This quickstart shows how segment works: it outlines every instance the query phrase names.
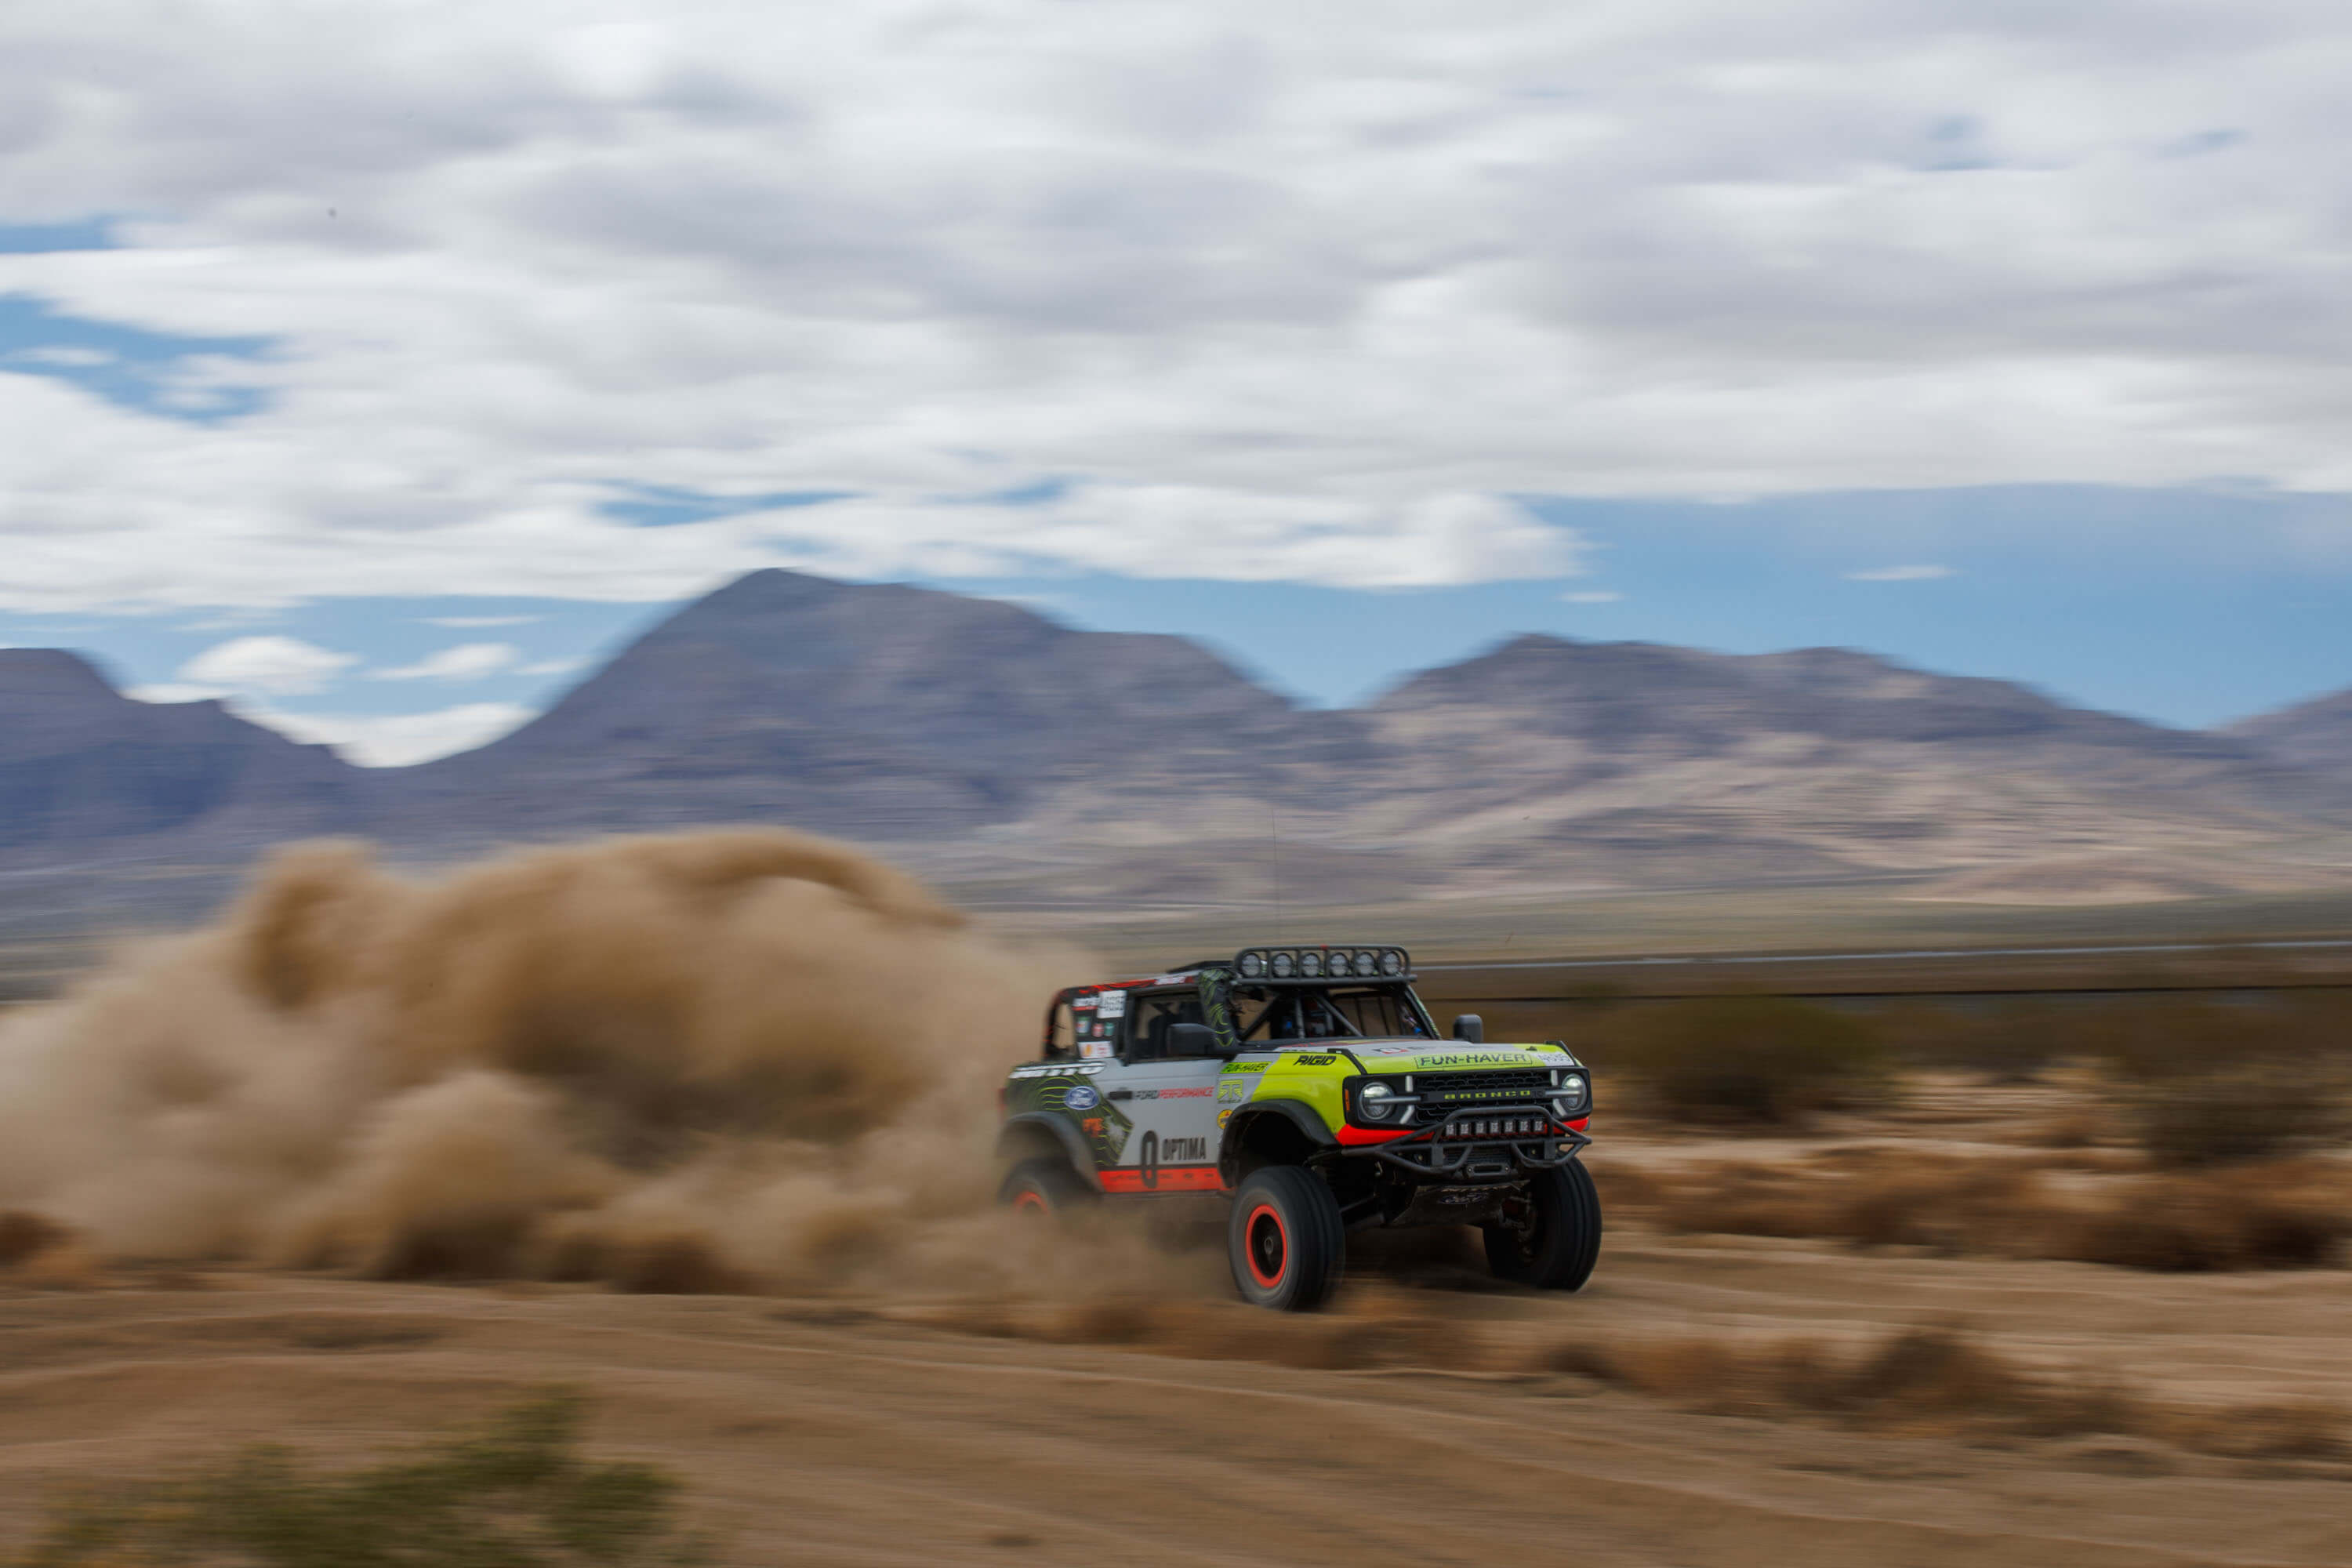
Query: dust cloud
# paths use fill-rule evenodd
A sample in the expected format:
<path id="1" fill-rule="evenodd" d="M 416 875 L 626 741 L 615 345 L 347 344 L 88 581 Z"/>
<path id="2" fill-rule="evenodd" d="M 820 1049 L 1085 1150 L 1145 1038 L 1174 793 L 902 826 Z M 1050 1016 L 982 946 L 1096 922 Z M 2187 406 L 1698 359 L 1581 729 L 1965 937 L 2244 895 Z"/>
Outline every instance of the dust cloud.
<path id="1" fill-rule="evenodd" d="M 619 839 L 518 854 L 428 882 L 387 874 L 362 844 L 326 841 L 281 851 L 215 927 L 129 953 L 61 1001 L 0 1024 L 0 1204 L 66 1226 L 106 1258 L 230 1258 L 398 1278 L 519 1276 L 604 1279 L 636 1289 L 786 1288 L 857 1278 L 952 1275 L 968 1283 L 1023 1264 L 1024 1247 L 992 1209 L 994 1089 L 1005 1065 L 1032 1053 L 1045 997 L 1076 967 L 1072 954 L 1016 949 L 978 932 L 915 881 L 841 845 L 779 830 Z"/>

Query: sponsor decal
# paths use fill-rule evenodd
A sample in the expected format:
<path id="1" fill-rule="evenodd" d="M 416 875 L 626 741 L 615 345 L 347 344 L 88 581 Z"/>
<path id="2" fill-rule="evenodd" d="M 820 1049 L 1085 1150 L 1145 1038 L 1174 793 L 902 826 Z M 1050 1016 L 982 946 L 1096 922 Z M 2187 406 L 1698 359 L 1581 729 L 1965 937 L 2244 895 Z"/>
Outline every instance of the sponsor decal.
<path id="1" fill-rule="evenodd" d="M 1208 1086 L 1163 1089 L 1159 1091 L 1159 1098 L 1169 1100 L 1196 1099 L 1210 1098 L 1213 1091 Z"/>
<path id="2" fill-rule="evenodd" d="M 1099 1017 L 1106 1020 L 1122 1017 L 1127 1010 L 1128 994 L 1123 991 L 1112 990 L 1100 994 L 1098 1014 Z"/>
<path id="3" fill-rule="evenodd" d="M 1101 1064 L 1052 1064 L 1025 1066 L 1013 1069 L 1011 1077 L 1017 1079 L 1074 1076 L 1090 1076 L 1098 1074 L 1106 1069 Z"/>
<path id="4" fill-rule="evenodd" d="M 1418 1065 L 1422 1069 L 1433 1070 L 1456 1068 L 1486 1066 L 1517 1066 L 1525 1058 L 1514 1052 L 1483 1051 L 1484 1052 L 1431 1054 L 1423 1056 Z"/>
<path id="5" fill-rule="evenodd" d="M 1328 1067 L 1336 1064 L 1339 1058 L 1335 1054 L 1296 1054 L 1289 1058 L 1294 1064 L 1302 1067 Z"/>
<path id="6" fill-rule="evenodd" d="M 1071 1005 L 1076 1010 L 1093 1010 L 1098 1005 L 1098 999 L 1095 994 L 1089 994 L 1074 998 Z"/>
<path id="7" fill-rule="evenodd" d="M 1253 1074 L 1262 1072 L 1274 1064 L 1264 1060 L 1255 1061 L 1238 1061 L 1228 1065 L 1224 1071 L 1229 1074 Z"/>
<path id="8" fill-rule="evenodd" d="M 1217 1087 L 1215 1098 L 1220 1104 L 1233 1104 L 1249 1100 L 1258 1079 L 1228 1079 L 1220 1083 Z"/>
<path id="9" fill-rule="evenodd" d="M 1100 1102 L 1099 1093 L 1092 1085 L 1079 1083 L 1065 1091 L 1064 1103 L 1068 1110 L 1080 1111 L 1094 1110 Z"/>
<path id="10" fill-rule="evenodd" d="M 1170 1163 L 1199 1163 L 1207 1160 L 1207 1140 L 1203 1137 L 1174 1137 L 1164 1139 L 1160 1142 L 1159 1154 L 1160 1161 Z"/>
<path id="11" fill-rule="evenodd" d="M 1226 1125 L 1234 1112 L 1233 1109 L 1227 1109 L 1219 1111 L 1217 1115 L 1217 1124 L 1222 1129 Z"/>
<path id="12" fill-rule="evenodd" d="M 1109 1058 L 1115 1056 L 1114 1041 L 1107 1039 L 1084 1041 L 1080 1043 L 1080 1054 L 1086 1058 Z"/>

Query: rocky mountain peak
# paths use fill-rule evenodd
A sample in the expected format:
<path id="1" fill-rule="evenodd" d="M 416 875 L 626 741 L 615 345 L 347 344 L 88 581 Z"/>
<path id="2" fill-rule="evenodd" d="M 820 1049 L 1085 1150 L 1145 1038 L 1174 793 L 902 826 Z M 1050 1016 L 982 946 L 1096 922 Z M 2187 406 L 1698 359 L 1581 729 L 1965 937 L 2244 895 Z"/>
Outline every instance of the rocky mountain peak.
<path id="1" fill-rule="evenodd" d="M 120 699 L 117 689 L 91 661 L 68 650 L 43 648 L 0 648 L 0 700 L 38 699 L 70 701 L 101 701 Z"/>

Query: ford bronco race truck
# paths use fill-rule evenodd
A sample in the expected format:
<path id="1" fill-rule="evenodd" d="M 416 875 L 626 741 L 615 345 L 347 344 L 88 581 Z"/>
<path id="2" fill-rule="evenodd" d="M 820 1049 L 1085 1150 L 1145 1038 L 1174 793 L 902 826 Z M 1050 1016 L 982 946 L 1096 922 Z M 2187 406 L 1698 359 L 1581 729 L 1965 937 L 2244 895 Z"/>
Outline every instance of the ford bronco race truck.
<path id="1" fill-rule="evenodd" d="M 1478 1226 L 1495 1274 L 1537 1287 L 1577 1290 L 1596 1263 L 1602 1221 L 1592 1181 L 1576 1156 L 1590 1142 L 1591 1074 L 1563 1043 L 1487 1044 L 1475 1015 L 1454 1018 L 1450 1039 L 1440 1039 L 1415 990 L 1407 952 L 1383 945 L 1259 946 L 1151 977 L 1071 988 L 1057 994 L 1047 1014 L 1042 1058 L 1013 1068 L 1003 1089 L 999 1154 L 1008 1166 L 999 1196 L 1013 1207 L 1051 1213 L 1104 1201 L 1223 1205 L 1232 1276 L 1245 1300 L 1286 1311 L 1316 1309 L 1339 1283 L 1349 1233 L 1375 1226 Z"/>

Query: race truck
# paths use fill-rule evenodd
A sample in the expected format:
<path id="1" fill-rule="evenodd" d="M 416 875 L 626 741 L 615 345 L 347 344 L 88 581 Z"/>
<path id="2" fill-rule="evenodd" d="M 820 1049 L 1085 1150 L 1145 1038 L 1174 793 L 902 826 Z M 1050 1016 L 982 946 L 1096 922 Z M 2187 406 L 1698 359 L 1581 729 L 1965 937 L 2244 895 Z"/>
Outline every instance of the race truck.
<path id="1" fill-rule="evenodd" d="M 1591 1072 L 1562 1042 L 1486 1044 L 1476 1016 L 1459 1016 L 1442 1039 L 1416 993 L 1407 951 L 1388 944 L 1265 945 L 1145 978 L 1075 987 L 1056 994 L 1046 1016 L 1041 1058 L 1013 1068 L 1002 1093 L 1003 1203 L 1045 1214 L 1105 1202 L 1222 1205 L 1234 1282 L 1245 1300 L 1281 1310 L 1312 1310 L 1339 1285 L 1349 1233 L 1373 1227 L 1477 1226 L 1496 1275 L 1536 1287 L 1577 1290 L 1597 1260 L 1602 1221 L 1592 1180 L 1576 1156 L 1590 1142 Z"/>

